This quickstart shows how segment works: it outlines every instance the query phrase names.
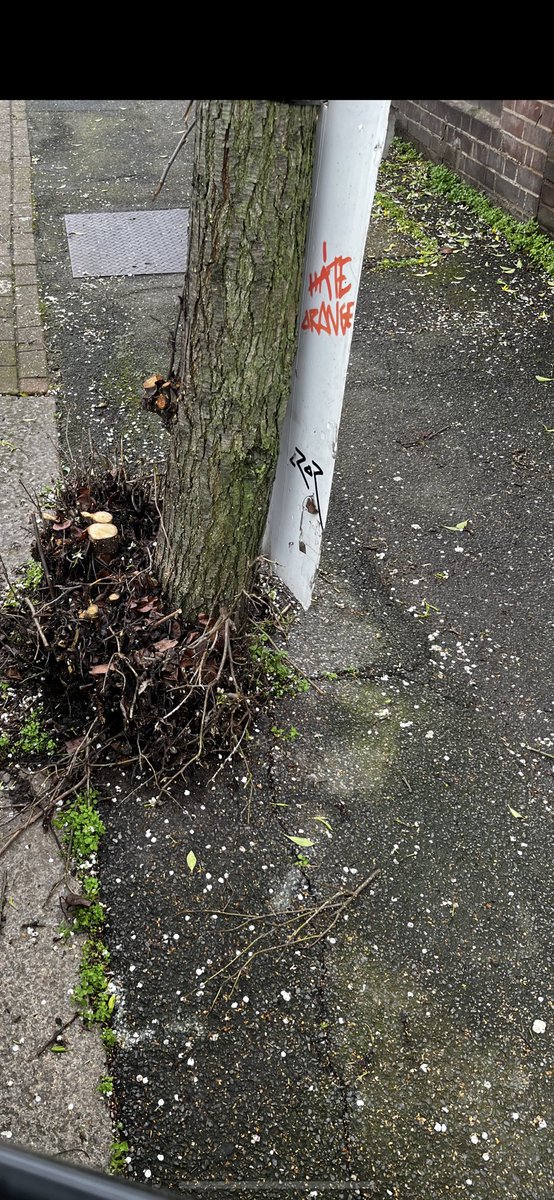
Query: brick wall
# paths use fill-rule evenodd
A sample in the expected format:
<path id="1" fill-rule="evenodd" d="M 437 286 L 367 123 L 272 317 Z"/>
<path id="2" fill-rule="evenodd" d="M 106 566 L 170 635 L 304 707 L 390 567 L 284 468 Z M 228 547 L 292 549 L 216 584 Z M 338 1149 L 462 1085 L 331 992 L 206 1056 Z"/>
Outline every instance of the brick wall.
<path id="1" fill-rule="evenodd" d="M 447 166 L 464 179 L 484 192 L 496 203 L 524 220 L 534 216 L 545 229 L 554 230 L 554 100 L 469 101 L 465 100 L 394 100 L 397 133 L 416 143 L 426 156 Z"/>

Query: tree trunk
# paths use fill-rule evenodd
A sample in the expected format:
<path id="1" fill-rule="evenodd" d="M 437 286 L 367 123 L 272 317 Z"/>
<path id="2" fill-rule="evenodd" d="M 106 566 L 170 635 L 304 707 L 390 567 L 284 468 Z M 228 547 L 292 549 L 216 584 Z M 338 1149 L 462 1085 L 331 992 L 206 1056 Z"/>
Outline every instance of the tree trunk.
<path id="1" fill-rule="evenodd" d="M 249 585 L 253 561 L 259 553 L 277 461 L 280 431 L 290 391 L 312 178 L 316 106 L 267 101 L 198 101 L 188 269 L 186 281 L 182 395 L 169 453 L 158 548 L 157 572 L 168 596 L 189 618 L 219 602 L 227 606 Z"/>

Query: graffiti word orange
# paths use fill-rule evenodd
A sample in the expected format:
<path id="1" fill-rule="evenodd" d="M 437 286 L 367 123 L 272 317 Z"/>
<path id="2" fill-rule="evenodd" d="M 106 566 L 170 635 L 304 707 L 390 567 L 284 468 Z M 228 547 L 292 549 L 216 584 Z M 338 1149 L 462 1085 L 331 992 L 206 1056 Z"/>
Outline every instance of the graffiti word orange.
<path id="1" fill-rule="evenodd" d="M 322 248 L 322 266 L 319 272 L 309 273 L 309 293 L 312 298 L 317 293 L 323 296 L 319 306 L 306 308 L 301 325 L 302 330 L 331 335 L 343 335 L 352 327 L 354 316 L 354 301 L 344 301 L 344 297 L 352 290 L 344 271 L 345 266 L 352 261 L 350 256 L 345 257 L 337 255 L 331 262 L 327 263 L 327 245 L 324 240 Z"/>

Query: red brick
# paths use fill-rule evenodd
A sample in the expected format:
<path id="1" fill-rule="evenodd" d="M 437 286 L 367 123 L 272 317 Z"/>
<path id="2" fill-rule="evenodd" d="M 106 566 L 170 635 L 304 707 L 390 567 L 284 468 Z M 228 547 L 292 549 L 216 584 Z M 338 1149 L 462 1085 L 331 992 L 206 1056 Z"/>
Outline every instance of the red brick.
<path id="1" fill-rule="evenodd" d="M 542 206 L 546 206 L 554 208 L 554 183 L 545 180 L 540 195 L 540 202 Z"/>
<path id="2" fill-rule="evenodd" d="M 402 115 L 417 119 L 419 112 L 419 106 L 418 102 L 411 100 L 403 100 L 398 102 L 398 112 Z"/>
<path id="3" fill-rule="evenodd" d="M 501 174 L 508 179 L 513 181 L 516 177 L 519 164 L 512 158 L 505 156 L 504 163 L 504 168 Z"/>
<path id="4" fill-rule="evenodd" d="M 539 174 L 522 165 L 518 168 L 517 177 L 517 183 L 528 191 L 537 196 L 539 195 L 542 178 Z"/>
<path id="5" fill-rule="evenodd" d="M 549 145 L 551 134 L 549 129 L 524 118 L 524 123 L 523 140 L 537 148 L 547 149 Z"/>
<path id="6" fill-rule="evenodd" d="M 464 151 L 469 157 L 477 162 L 487 165 L 486 159 L 489 149 L 485 144 L 468 136 L 467 140 L 469 144 L 468 149 Z"/>
<path id="7" fill-rule="evenodd" d="M 548 129 L 552 129 L 554 112 L 554 103 L 546 100 L 521 100 L 516 102 L 516 111 L 531 121 L 535 124 L 539 124 Z"/>
<path id="8" fill-rule="evenodd" d="M 476 181 L 479 187 L 492 191 L 494 190 L 495 176 L 493 172 L 483 164 L 469 158 L 464 164 L 464 169 L 470 178 Z"/>
<path id="9" fill-rule="evenodd" d="M 522 201 L 523 191 L 516 183 L 497 175 L 495 183 L 495 191 L 497 194 L 516 206 Z"/>
<path id="10" fill-rule="evenodd" d="M 502 115 L 502 130 L 519 139 L 523 138 L 524 124 L 523 118 L 511 113 L 505 109 Z"/>
<path id="11" fill-rule="evenodd" d="M 525 165 L 531 169 L 536 171 L 540 174 L 544 173 L 546 161 L 546 155 L 544 151 L 528 145 L 525 145 L 524 152 L 523 161 Z"/>
<path id="12" fill-rule="evenodd" d="M 520 114 L 530 119 L 535 123 L 539 121 L 543 113 L 542 101 L 536 100 L 517 100 L 515 103 L 515 111 Z"/>
<path id="13" fill-rule="evenodd" d="M 435 136 L 442 137 L 444 130 L 445 123 L 444 120 L 432 113 L 422 110 L 421 121 Z"/>
<path id="14" fill-rule="evenodd" d="M 505 162 L 505 155 L 495 148 L 489 148 L 486 152 L 485 162 L 488 167 L 496 173 L 500 174 L 504 174 Z"/>
<path id="15" fill-rule="evenodd" d="M 554 234 L 554 209 L 548 207 L 540 204 L 537 213 L 537 220 L 539 224 Z"/>

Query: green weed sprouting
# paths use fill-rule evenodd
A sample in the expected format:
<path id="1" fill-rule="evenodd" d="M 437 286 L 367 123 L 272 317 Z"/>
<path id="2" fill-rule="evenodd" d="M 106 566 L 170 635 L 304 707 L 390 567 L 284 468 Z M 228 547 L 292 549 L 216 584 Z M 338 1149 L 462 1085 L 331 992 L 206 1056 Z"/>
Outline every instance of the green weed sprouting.
<path id="1" fill-rule="evenodd" d="M 413 237 L 422 254 L 414 259 L 382 260 L 378 267 L 422 265 L 425 261 L 432 266 L 432 242 L 421 225 L 405 211 L 402 202 L 422 201 L 425 197 L 440 196 L 451 203 L 465 207 L 492 230 L 493 234 L 503 238 L 513 251 L 527 255 L 533 264 L 550 276 L 554 276 L 554 241 L 539 226 L 535 220 L 522 222 L 499 208 L 484 194 L 465 182 L 444 165 L 430 163 L 410 144 L 394 139 L 392 155 L 381 163 L 379 174 L 380 185 L 388 190 L 376 192 L 375 203 L 395 221 L 401 231 Z"/>
<path id="2" fill-rule="evenodd" d="M 80 980 L 73 992 L 73 1000 L 87 1024 L 99 1024 L 102 1028 L 102 1039 L 107 1047 L 115 1043 L 115 1036 L 110 1026 L 117 998 L 110 989 L 109 972 L 110 953 L 102 938 L 104 919 L 104 908 L 100 900 L 100 883 L 92 869 L 97 857 L 100 839 L 105 832 L 105 826 L 96 807 L 98 793 L 90 789 L 76 795 L 73 801 L 56 816 L 54 822 L 73 858 L 83 893 L 91 903 L 78 907 L 73 926 L 73 930 L 86 932 L 88 936 L 83 945 L 80 968 Z"/>
<path id="3" fill-rule="evenodd" d="M 14 749 L 27 754 L 43 754 L 54 755 L 57 751 L 57 744 L 44 727 L 42 723 L 43 715 L 42 707 L 32 709 L 21 727 L 19 737 L 14 743 Z"/>
<path id="4" fill-rule="evenodd" d="M 298 673 L 292 666 L 285 651 L 275 647 L 268 632 L 262 626 L 250 640 L 249 652 L 255 668 L 255 684 L 261 693 L 268 697 L 278 699 L 288 695 L 296 695 L 309 690 L 310 681 Z"/>

